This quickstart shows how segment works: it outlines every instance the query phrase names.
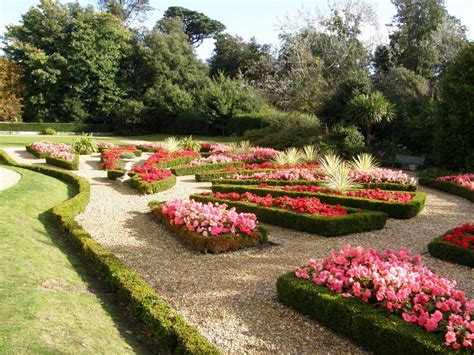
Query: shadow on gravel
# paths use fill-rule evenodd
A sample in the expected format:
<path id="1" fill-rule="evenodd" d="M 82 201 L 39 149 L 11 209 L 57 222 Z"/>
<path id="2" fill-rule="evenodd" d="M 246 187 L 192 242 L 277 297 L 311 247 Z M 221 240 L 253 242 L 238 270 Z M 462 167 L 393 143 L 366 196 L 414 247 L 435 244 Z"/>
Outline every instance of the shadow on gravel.
<path id="1" fill-rule="evenodd" d="M 14 152 L 16 154 L 23 159 L 34 160 L 40 159 L 38 158 L 24 149 L 15 149 Z"/>
<path id="2" fill-rule="evenodd" d="M 140 193 L 129 185 L 129 182 L 125 182 L 123 183 L 118 180 L 113 180 L 109 179 L 106 177 L 93 177 L 92 180 L 98 183 L 94 185 L 105 185 L 109 186 L 118 192 L 123 195 L 140 196 Z M 92 186 L 95 183 L 91 183 Z"/>

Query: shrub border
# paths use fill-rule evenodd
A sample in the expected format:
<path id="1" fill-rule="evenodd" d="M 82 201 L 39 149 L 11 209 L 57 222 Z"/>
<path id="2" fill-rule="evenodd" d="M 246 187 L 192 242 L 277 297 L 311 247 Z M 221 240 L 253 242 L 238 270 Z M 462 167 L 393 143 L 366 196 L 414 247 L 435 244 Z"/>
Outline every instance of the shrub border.
<path id="1" fill-rule="evenodd" d="M 45 157 L 46 163 L 69 170 L 79 170 L 79 154 L 75 153 L 74 152 L 74 157 L 73 161 L 69 161 L 55 157 L 48 155 Z"/>
<path id="2" fill-rule="evenodd" d="M 445 181 L 440 181 L 436 179 L 420 177 L 419 180 L 419 184 L 429 187 L 444 191 L 464 198 L 470 201 L 470 202 L 474 202 L 474 192 L 457 184 L 451 182 Z"/>
<path id="3" fill-rule="evenodd" d="M 236 173 L 243 174 L 251 174 L 259 172 L 277 171 L 277 169 L 258 169 L 254 170 L 238 170 L 230 172 L 207 172 L 199 173 L 195 174 L 195 180 L 199 182 L 211 182 L 227 175 Z"/>
<path id="4" fill-rule="evenodd" d="M 165 168 L 169 168 L 183 165 L 188 163 L 196 159 L 198 159 L 198 157 L 179 157 L 174 159 L 164 160 L 154 164 L 154 166 L 160 168 L 164 169 Z"/>
<path id="5" fill-rule="evenodd" d="M 213 184 L 240 185 L 257 185 L 263 183 L 270 185 L 311 185 L 315 185 L 320 186 L 322 181 L 293 180 L 268 180 L 264 181 L 258 180 L 248 180 L 226 179 L 217 179 L 212 181 Z M 417 185 L 407 185 L 391 183 L 362 183 L 361 185 L 365 188 L 376 189 L 374 188 L 379 188 L 383 190 L 398 191 L 409 191 L 413 192 L 417 191 Z"/>
<path id="6" fill-rule="evenodd" d="M 328 194 L 310 192 L 288 191 L 276 190 L 262 187 L 243 185 L 223 185 L 213 184 L 212 189 L 213 192 L 239 192 L 237 193 L 251 192 L 261 196 L 269 194 L 273 196 L 307 197 L 317 197 L 321 202 L 334 205 L 337 204 L 344 206 L 374 211 L 378 211 L 386 213 L 389 217 L 401 219 L 408 219 L 414 217 L 423 209 L 426 199 L 426 194 L 419 192 L 415 192 L 414 198 L 408 203 L 403 204 L 399 203 L 374 200 L 356 197 L 332 195 Z"/>
<path id="7" fill-rule="evenodd" d="M 169 189 L 176 185 L 176 176 L 172 175 L 166 179 L 157 181 L 152 183 L 144 181 L 139 178 L 138 174 L 132 174 L 130 181 L 131 186 L 136 189 L 143 194 L 151 194 L 161 192 Z"/>
<path id="8" fill-rule="evenodd" d="M 438 237 L 432 241 L 428 245 L 428 249 L 431 255 L 434 257 L 451 262 L 474 268 L 474 250 L 470 250 L 449 242 L 444 241 L 443 239 L 446 234 L 452 232 L 452 230 L 448 230 L 444 235 Z"/>
<path id="9" fill-rule="evenodd" d="M 154 215 L 157 219 L 177 236 L 179 240 L 186 244 L 196 251 L 205 253 L 209 252 L 214 254 L 251 247 L 266 243 L 268 240 L 268 232 L 263 226 L 259 225 L 257 231 L 253 233 L 250 236 L 245 234 L 233 234 L 229 233 L 216 236 L 211 236 L 205 237 L 196 232 L 188 230 L 185 226 L 180 226 L 172 225 L 169 220 L 169 217 L 161 213 L 159 206 L 165 202 L 151 201 L 149 205 Z"/>
<path id="10" fill-rule="evenodd" d="M 228 163 L 210 164 L 194 166 L 178 166 L 171 169 L 172 173 L 177 176 L 193 175 L 201 172 L 222 169 L 228 167 L 238 167 L 243 165 L 243 162 L 232 162 Z"/>
<path id="11" fill-rule="evenodd" d="M 351 208 L 345 208 L 350 213 L 343 216 L 329 217 L 297 213 L 291 211 L 275 208 L 260 207 L 254 203 L 226 200 L 200 194 L 193 194 L 189 198 L 203 202 L 216 202 L 223 203 L 236 208 L 239 212 L 254 213 L 257 217 L 259 221 L 284 227 L 316 234 L 326 237 L 330 237 L 373 230 L 382 229 L 385 225 L 387 216 L 384 212 L 369 211 Z"/>
<path id="12" fill-rule="evenodd" d="M 161 299 L 152 287 L 148 284 L 134 271 L 121 262 L 113 253 L 96 241 L 75 221 L 74 217 L 85 209 L 90 200 L 90 185 L 86 179 L 69 172 L 54 168 L 32 165 L 19 164 L 9 157 L 6 152 L 0 149 L 0 161 L 10 165 L 27 169 L 57 178 L 76 187 L 78 192 L 75 196 L 56 206 L 52 210 L 55 221 L 69 237 L 71 242 L 81 253 L 86 260 L 92 263 L 103 278 L 110 289 L 116 293 L 124 303 L 128 305 L 128 309 L 142 322 L 159 344 L 168 349 L 173 353 L 194 354 L 198 353 L 205 354 L 219 354 L 218 349 L 199 333 L 197 328 L 187 323 L 181 315 L 175 313 L 170 305 Z"/>
<path id="13" fill-rule="evenodd" d="M 339 294 L 334 293 L 325 287 L 316 285 L 310 281 L 297 279 L 293 272 L 279 276 L 276 284 L 278 297 L 282 303 L 319 322 L 323 325 L 339 333 L 348 337 L 365 348 L 380 354 L 453 354 L 466 353 L 445 347 L 442 335 L 428 332 L 413 324 L 406 322 L 397 315 L 390 314 L 370 304 L 366 304 L 357 299 L 345 299 Z"/>

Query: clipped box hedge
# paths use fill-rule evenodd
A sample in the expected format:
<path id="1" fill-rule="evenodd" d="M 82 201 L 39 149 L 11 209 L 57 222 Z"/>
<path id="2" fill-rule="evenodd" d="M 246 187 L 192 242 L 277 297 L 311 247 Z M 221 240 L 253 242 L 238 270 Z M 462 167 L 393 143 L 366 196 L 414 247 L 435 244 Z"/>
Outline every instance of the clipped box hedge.
<path id="1" fill-rule="evenodd" d="M 272 224 L 284 227 L 316 234 L 323 236 L 328 237 L 381 229 L 385 226 L 387 216 L 385 213 L 374 211 L 368 211 L 350 208 L 345 208 L 349 214 L 342 216 L 335 216 L 331 217 L 325 216 L 298 213 L 283 209 L 263 207 L 253 203 L 228 200 L 200 194 L 195 194 L 190 196 L 193 200 L 204 202 L 215 202 L 224 203 L 235 208 L 240 212 L 254 213 L 260 222 Z"/>
<path id="2" fill-rule="evenodd" d="M 152 183 L 141 180 L 137 174 L 131 175 L 130 183 L 132 187 L 136 189 L 140 192 L 144 194 L 151 194 L 161 192 L 169 189 L 173 187 L 176 183 L 176 176 L 172 175 L 166 179 L 157 181 Z"/>
<path id="3" fill-rule="evenodd" d="M 443 240 L 444 236 L 443 235 L 431 241 L 428 245 L 428 250 L 432 256 L 440 259 L 474 268 L 474 250 L 461 247 L 461 246 Z M 452 231 L 448 231 L 448 233 Z"/>
<path id="4" fill-rule="evenodd" d="M 321 181 L 295 180 L 262 180 L 252 179 L 248 180 L 230 179 L 217 179 L 212 181 L 213 184 L 237 185 L 258 185 L 264 183 L 270 185 L 275 185 L 279 186 L 284 185 L 312 185 L 321 186 Z M 374 188 L 379 188 L 383 190 L 398 191 L 417 191 L 417 185 L 409 185 L 390 183 L 362 183 L 361 186 L 365 188 L 376 189 Z"/>
<path id="5" fill-rule="evenodd" d="M 69 132 L 82 133 L 80 132 L 88 133 L 92 132 L 102 133 L 107 132 L 105 133 L 113 132 L 113 128 L 111 125 L 101 124 L 73 123 L 42 122 L 0 122 L 0 131 L 36 131 L 40 132 L 47 128 L 52 128 L 58 132 Z"/>
<path id="6" fill-rule="evenodd" d="M 26 145 L 25 147 L 27 152 L 31 153 L 33 155 L 38 158 L 42 159 L 47 157 L 49 154 L 46 152 L 39 152 L 36 150 L 30 145 Z"/>
<path id="7" fill-rule="evenodd" d="M 268 231 L 262 226 L 258 226 L 256 231 L 250 235 L 244 234 L 235 234 L 229 233 L 216 236 L 211 236 L 205 237 L 197 232 L 188 230 L 184 225 L 173 225 L 171 224 L 168 216 L 164 215 L 159 207 L 164 202 L 152 201 L 149 205 L 156 218 L 169 229 L 182 241 L 193 249 L 200 252 L 219 253 L 260 245 L 268 242 Z"/>
<path id="8" fill-rule="evenodd" d="M 107 178 L 113 180 L 123 177 L 125 175 L 125 171 L 121 170 L 107 170 Z"/>
<path id="9" fill-rule="evenodd" d="M 195 177 L 196 181 L 201 182 L 211 182 L 215 180 L 217 180 L 221 178 L 225 178 L 230 175 L 238 173 L 239 174 L 243 174 L 248 175 L 259 172 L 261 172 L 278 171 L 275 169 L 257 169 L 255 170 L 239 170 L 228 172 L 221 172 L 217 171 L 211 172 L 206 172 L 195 174 Z"/>
<path id="10" fill-rule="evenodd" d="M 163 169 L 168 168 L 185 165 L 194 160 L 198 158 L 196 157 L 178 157 L 178 158 L 167 160 L 161 161 L 159 162 L 154 164 L 155 167 L 161 168 Z"/>
<path id="11" fill-rule="evenodd" d="M 279 196 L 302 197 L 317 197 L 321 202 L 333 205 L 339 204 L 343 206 L 365 209 L 366 210 L 385 212 L 389 217 L 401 219 L 408 219 L 414 217 L 423 209 L 426 199 L 426 194 L 419 192 L 415 192 L 414 198 L 408 203 L 404 204 L 400 203 L 366 199 L 358 197 L 343 196 L 311 192 L 287 191 L 273 189 L 266 187 L 262 187 L 243 185 L 219 185 L 215 184 L 211 187 L 213 192 L 237 192 L 241 194 L 245 192 L 250 192 L 260 196 L 264 196 L 270 194 L 275 197 Z"/>
<path id="12" fill-rule="evenodd" d="M 218 349 L 199 333 L 195 327 L 188 324 L 182 316 L 175 313 L 170 305 L 160 298 L 152 287 L 147 283 L 134 271 L 123 263 L 110 251 L 92 238 L 75 219 L 76 215 L 84 211 L 90 199 L 90 185 L 86 179 L 69 172 L 59 169 L 34 165 L 19 164 L 9 157 L 7 153 L 0 149 L 0 162 L 24 168 L 57 178 L 75 187 L 78 192 L 75 196 L 56 206 L 52 209 L 52 213 L 58 226 L 66 233 L 70 241 L 78 250 L 86 261 L 92 264 L 111 291 L 115 292 L 133 315 L 141 321 L 150 334 L 167 353 L 188 354 L 219 354 Z"/>
<path id="13" fill-rule="evenodd" d="M 429 187 L 437 189 L 459 196 L 469 200 L 469 201 L 474 202 L 474 191 L 467 188 L 461 186 L 455 183 L 446 181 L 440 181 L 436 179 L 431 178 L 419 177 L 419 184 Z"/>
<path id="14" fill-rule="evenodd" d="M 384 310 L 371 304 L 365 303 L 358 299 L 345 299 L 340 294 L 334 293 L 324 286 L 319 286 L 310 281 L 297 279 L 293 272 L 278 277 L 276 288 L 279 300 L 284 304 L 315 320 L 338 333 L 348 337 L 361 346 L 377 354 L 415 354 L 419 355 L 468 353 L 461 351 L 457 351 L 445 345 L 442 334 L 436 333 L 430 333 L 415 325 L 404 321 L 400 316 L 390 314 Z"/>
<path id="15" fill-rule="evenodd" d="M 55 157 L 48 155 L 45 157 L 46 161 L 46 163 L 63 168 L 67 170 L 79 170 L 79 154 L 75 153 L 73 161 L 69 161 Z"/>
<path id="16" fill-rule="evenodd" d="M 223 169 L 229 167 L 238 167 L 243 165 L 243 162 L 232 162 L 228 163 L 210 164 L 194 166 L 179 166 L 171 168 L 172 173 L 177 176 L 193 175 L 199 173 L 206 171 L 218 170 Z"/>

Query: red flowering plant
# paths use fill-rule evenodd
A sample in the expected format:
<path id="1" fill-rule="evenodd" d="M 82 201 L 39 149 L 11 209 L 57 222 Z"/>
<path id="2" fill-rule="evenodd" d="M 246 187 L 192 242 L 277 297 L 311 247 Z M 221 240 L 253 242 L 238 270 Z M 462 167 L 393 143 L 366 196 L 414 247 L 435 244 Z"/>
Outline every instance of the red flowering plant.
<path id="1" fill-rule="evenodd" d="M 463 226 L 457 227 L 452 230 L 447 232 L 443 237 L 443 241 L 451 243 L 459 246 L 466 249 L 473 250 L 474 252 L 474 224 L 464 224 Z"/>
<path id="2" fill-rule="evenodd" d="M 247 192 L 240 194 L 235 192 L 225 193 L 215 192 L 213 196 L 219 199 L 247 202 L 253 203 L 263 207 L 269 207 L 288 210 L 299 213 L 310 214 L 315 214 L 329 217 L 346 215 L 348 211 L 339 205 L 334 206 L 321 203 L 319 199 L 315 197 L 297 197 L 293 198 L 288 196 L 274 197 L 269 194 L 263 197 Z"/>
<path id="3" fill-rule="evenodd" d="M 422 265 L 420 254 L 412 256 L 407 249 L 402 248 L 397 252 L 387 250 L 380 254 L 372 248 L 353 247 L 346 245 L 342 251 L 334 252 L 320 263 L 311 258 L 308 264 L 298 269 L 295 273 L 296 277 L 326 287 L 333 292 L 341 294 L 345 298 L 358 298 L 363 302 L 373 304 L 401 317 L 404 321 L 415 324 L 428 332 L 440 332 L 444 334 L 445 344 L 456 349 L 463 348 L 474 350 L 474 299 L 468 299 L 463 292 L 455 288 L 456 282 L 440 277 Z"/>

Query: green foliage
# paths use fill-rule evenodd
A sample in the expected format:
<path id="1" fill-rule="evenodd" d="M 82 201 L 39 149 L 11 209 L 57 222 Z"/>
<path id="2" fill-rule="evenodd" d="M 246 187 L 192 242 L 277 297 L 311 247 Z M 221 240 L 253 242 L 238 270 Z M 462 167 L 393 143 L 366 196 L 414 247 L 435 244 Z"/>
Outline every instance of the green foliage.
<path id="1" fill-rule="evenodd" d="M 41 132 L 42 135 L 56 135 L 56 133 L 57 133 L 55 129 L 50 127 L 46 127 L 48 128 L 44 128 Z"/>
<path id="2" fill-rule="evenodd" d="M 21 120 L 22 108 L 22 104 L 24 89 L 21 83 L 21 71 L 17 65 L 3 56 L 0 56 L 0 121 L 10 121 L 15 122 Z"/>
<path id="3" fill-rule="evenodd" d="M 131 186 L 139 191 L 144 194 L 152 194 L 164 191 L 169 189 L 173 187 L 176 183 L 176 177 L 173 175 L 163 180 L 161 180 L 154 182 L 147 182 L 142 180 L 137 176 L 132 176 L 130 182 Z"/>
<path id="4" fill-rule="evenodd" d="M 244 164 L 241 162 L 232 162 L 230 163 L 226 163 L 210 164 L 194 166 L 176 166 L 171 168 L 172 173 L 177 176 L 193 175 L 196 174 L 207 171 L 218 170 L 223 169 L 229 167 L 238 167 Z"/>
<path id="5" fill-rule="evenodd" d="M 74 123 L 54 123 L 50 122 L 46 123 L 32 122 L 11 122 L 7 123 L 3 122 L 0 122 L 0 131 L 36 131 L 40 132 L 47 128 L 52 128 L 58 132 L 73 132 L 77 133 L 84 132 L 112 132 L 113 130 L 112 126 L 108 125 L 98 124 Z"/>
<path id="6" fill-rule="evenodd" d="M 443 235 L 431 241 L 428 245 L 428 250 L 432 256 L 440 259 L 474 268 L 474 250 L 466 248 L 460 246 L 443 240 L 444 236 Z M 453 231 L 449 231 L 444 234 L 452 232 Z"/>
<path id="7" fill-rule="evenodd" d="M 472 202 L 474 202 L 474 191 L 454 183 L 445 181 L 440 181 L 434 178 L 420 177 L 419 180 L 419 184 L 444 191 L 453 194 L 467 199 Z"/>
<path id="8" fill-rule="evenodd" d="M 26 90 L 24 105 L 25 118 L 40 122 L 48 120 L 58 122 L 81 121 L 110 122 L 116 106 L 125 95 L 118 82 L 118 76 L 121 60 L 128 54 L 130 33 L 113 15 L 101 13 L 95 13 L 92 7 L 82 8 L 77 2 L 63 5 L 58 2 L 44 0 L 36 7 L 30 8 L 26 14 L 22 16 L 22 24 L 8 27 L 5 36 L 4 53 L 19 66 L 22 72 L 22 83 Z"/>
<path id="9" fill-rule="evenodd" d="M 281 302 L 337 332 L 350 338 L 355 342 L 376 353 L 391 354 L 421 354 L 425 355 L 438 354 L 455 354 L 459 352 L 444 345 L 443 335 L 434 332 L 430 333 L 416 325 L 406 322 L 399 316 L 388 313 L 369 303 L 364 303 L 357 299 L 350 299 L 344 298 L 339 294 L 334 293 L 324 286 L 319 286 L 308 280 L 297 279 L 293 271 L 279 277 L 277 281 L 277 294 Z"/>
<path id="10" fill-rule="evenodd" d="M 75 154 L 73 161 L 69 161 L 51 156 L 49 155 L 45 156 L 46 163 L 52 165 L 63 168 L 67 170 L 79 170 L 79 155 Z"/>
<path id="11" fill-rule="evenodd" d="M 474 90 L 474 44 L 471 43 L 463 48 L 456 59 L 447 69 L 441 84 L 441 97 L 438 114 L 436 118 L 435 147 L 434 157 L 438 166 L 443 166 L 452 169 L 465 169 L 469 170 L 474 169 L 474 109 L 472 97 Z"/>
<path id="12" fill-rule="evenodd" d="M 129 151 L 126 151 L 120 154 L 120 159 L 134 159 L 136 157 L 134 153 Z"/>
<path id="13" fill-rule="evenodd" d="M 365 211 L 347 208 L 349 214 L 342 216 L 330 217 L 315 215 L 303 214 L 281 209 L 259 206 L 252 203 L 220 199 L 205 195 L 195 194 L 190 196 L 193 200 L 204 202 L 214 202 L 225 203 L 230 206 L 235 207 L 239 212 L 250 213 L 254 213 L 259 221 L 297 230 L 303 231 L 320 235 L 326 237 L 330 237 L 366 231 L 382 229 L 384 227 L 387 217 L 385 213 L 370 211 Z"/>
<path id="14" fill-rule="evenodd" d="M 135 100 L 128 100 L 124 102 L 118 111 L 116 116 L 114 120 L 114 128 L 115 132 L 126 135 L 128 135 L 139 132 L 146 131 L 141 125 L 143 118 L 145 104 L 141 101 Z"/>
<path id="15" fill-rule="evenodd" d="M 98 151 L 98 148 L 96 143 L 92 140 L 92 136 L 86 135 L 82 135 L 81 137 L 77 138 L 74 139 L 71 145 L 72 148 L 81 155 L 88 155 Z"/>
<path id="16" fill-rule="evenodd" d="M 182 138 L 180 141 L 180 146 L 184 149 L 193 150 L 191 151 L 199 152 L 200 150 L 200 146 L 199 142 L 193 139 L 192 136 L 190 136 L 188 137 Z"/>
<path id="17" fill-rule="evenodd" d="M 364 136 L 356 126 L 345 126 L 337 125 L 331 130 L 325 143 L 326 145 L 326 150 L 333 150 L 337 152 L 345 158 L 349 158 L 353 156 L 358 154 L 364 150 L 365 146 Z"/>
<path id="18" fill-rule="evenodd" d="M 154 9 L 149 5 L 149 0 L 98 0 L 99 8 L 104 11 L 108 12 L 117 17 L 126 24 L 130 25 L 132 23 L 136 20 L 140 21 L 144 21 L 146 18 L 146 13 Z"/>
<path id="19" fill-rule="evenodd" d="M 367 153 L 362 153 L 353 158 L 353 160 L 349 163 L 353 169 L 364 172 L 368 172 L 369 173 L 381 164 L 375 159 L 376 158 L 372 155 Z"/>

